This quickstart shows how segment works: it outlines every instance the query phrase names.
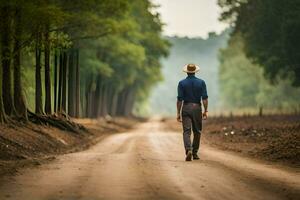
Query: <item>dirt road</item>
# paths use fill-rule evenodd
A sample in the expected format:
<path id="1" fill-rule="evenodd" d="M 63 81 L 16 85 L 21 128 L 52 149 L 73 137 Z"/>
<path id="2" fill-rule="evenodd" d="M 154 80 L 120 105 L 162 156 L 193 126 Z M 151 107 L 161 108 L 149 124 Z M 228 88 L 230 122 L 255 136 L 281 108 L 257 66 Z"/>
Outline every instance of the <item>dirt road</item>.
<path id="1" fill-rule="evenodd" d="M 20 174 L 14 177 L 8 177 L 1 181 L 0 194 L 0 199 L 35 200 L 44 199 L 51 200 L 62 199 L 67 200 L 126 199 L 234 199 L 254 199 L 258 200 L 277 199 L 296 199 L 300 197 L 300 174 L 299 170 L 274 166 L 256 161 L 234 154 L 214 149 L 203 145 L 200 153 L 201 161 L 185 162 L 181 133 L 167 132 L 162 128 L 162 122 L 154 120 L 141 125 L 131 132 L 110 135 L 88 150 L 82 152 L 63 155 L 50 163 L 39 166 L 33 169 L 22 170 Z"/>

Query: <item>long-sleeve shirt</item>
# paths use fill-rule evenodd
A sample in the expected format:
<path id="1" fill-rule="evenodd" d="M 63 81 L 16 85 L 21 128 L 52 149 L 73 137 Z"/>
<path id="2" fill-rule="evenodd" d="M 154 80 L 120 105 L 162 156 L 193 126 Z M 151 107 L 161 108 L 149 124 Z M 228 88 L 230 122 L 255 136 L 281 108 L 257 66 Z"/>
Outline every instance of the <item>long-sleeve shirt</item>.
<path id="1" fill-rule="evenodd" d="M 200 103 L 202 98 L 202 100 L 204 100 L 208 98 L 206 85 L 204 80 L 198 78 L 193 75 L 188 75 L 186 78 L 186 79 L 181 80 L 178 85 L 178 93 L 177 100 L 179 101 L 183 101 L 187 103 Z"/>

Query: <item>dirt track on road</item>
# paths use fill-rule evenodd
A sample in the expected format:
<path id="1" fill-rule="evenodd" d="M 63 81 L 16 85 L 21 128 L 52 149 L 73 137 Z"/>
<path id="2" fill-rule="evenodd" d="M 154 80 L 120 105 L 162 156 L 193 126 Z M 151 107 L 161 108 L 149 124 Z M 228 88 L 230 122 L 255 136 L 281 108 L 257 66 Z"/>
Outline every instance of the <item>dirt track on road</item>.
<path id="1" fill-rule="evenodd" d="M 240 156 L 236 154 L 214 149 L 208 146 L 202 145 L 199 156 L 202 158 L 198 161 L 185 162 L 181 134 L 174 132 L 166 132 L 162 122 L 153 120 L 142 124 L 130 132 L 109 135 L 94 146 L 85 151 L 63 155 L 51 162 L 31 169 L 24 169 L 15 177 L 5 177 L 1 180 L 0 193 L 0 199 L 33 200 L 80 199 L 85 200 L 108 199 L 227 199 L 254 199 L 258 200 L 277 199 L 297 199 L 300 195 L 300 173 L 298 169 L 272 165 Z"/>

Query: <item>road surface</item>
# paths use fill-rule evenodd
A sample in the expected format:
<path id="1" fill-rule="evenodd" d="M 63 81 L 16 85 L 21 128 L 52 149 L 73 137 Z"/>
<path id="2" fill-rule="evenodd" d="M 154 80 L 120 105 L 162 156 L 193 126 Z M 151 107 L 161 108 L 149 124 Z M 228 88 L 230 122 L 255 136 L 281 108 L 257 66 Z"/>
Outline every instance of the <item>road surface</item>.
<path id="1" fill-rule="evenodd" d="M 161 122 L 153 120 L 142 124 L 132 131 L 126 133 L 114 134 L 103 139 L 96 145 L 85 151 L 63 155 L 51 162 L 34 168 L 22 170 L 17 176 L 7 178 L 1 183 L 0 192 L 0 199 L 31 200 L 38 200 L 42 199 L 53 200 L 59 199 L 68 200 L 127 199 L 194 199 L 217 200 L 236 199 L 240 200 L 247 199 L 251 200 L 286 199 L 300 199 L 300 177 L 299 170 L 275 166 L 245 158 L 235 154 L 214 149 L 205 145 L 201 145 L 200 161 L 184 162 L 184 153 L 181 134 L 166 131 Z"/>

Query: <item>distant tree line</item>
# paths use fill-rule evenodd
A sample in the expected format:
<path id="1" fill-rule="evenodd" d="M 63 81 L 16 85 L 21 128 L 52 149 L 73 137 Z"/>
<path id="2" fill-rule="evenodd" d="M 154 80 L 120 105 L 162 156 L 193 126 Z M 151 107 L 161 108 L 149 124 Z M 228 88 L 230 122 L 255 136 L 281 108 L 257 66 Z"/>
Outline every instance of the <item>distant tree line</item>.
<path id="1" fill-rule="evenodd" d="M 162 24 L 158 14 L 153 11 L 154 7 L 149 0 L 133 0 L 129 2 L 124 0 L 52 0 L 33 0 L 29 1 L 21 0 L 14 0 L 8 1 L 0 0 L 0 59 L 1 63 L 0 78 L 0 122 L 4 122 L 13 117 L 28 120 L 28 110 L 31 114 L 28 103 L 34 97 L 34 112 L 39 115 L 49 115 L 55 113 L 61 115 L 68 115 L 74 117 L 98 117 L 108 115 L 121 115 L 126 116 L 131 115 L 136 102 L 142 102 L 146 97 L 151 87 L 161 79 L 159 58 L 167 55 L 169 44 L 161 38 Z M 34 93 L 30 91 L 32 85 L 28 84 L 30 77 L 34 77 Z"/>
<path id="2" fill-rule="evenodd" d="M 274 82 L 280 76 L 284 78 L 293 75 L 292 85 L 296 86 L 300 86 L 300 53 L 299 49 L 300 43 L 300 0 L 287 0 L 289 1 L 274 0 L 219 0 L 219 5 L 223 8 L 223 12 L 221 16 L 221 20 L 228 22 L 234 27 L 233 35 L 238 34 L 244 39 L 244 48 L 246 55 L 250 58 L 252 62 L 256 63 L 263 67 L 265 76 L 270 80 Z"/>
<path id="3" fill-rule="evenodd" d="M 284 1 L 274 0 L 218 0 L 219 4 L 223 10 L 221 20 L 227 22 L 231 25 L 232 31 L 227 48 L 221 50 L 219 58 L 221 63 L 219 77 L 220 75 L 220 88 L 223 105 L 230 109 L 238 108 L 260 108 L 260 113 L 265 108 L 290 112 L 300 112 L 300 106 L 299 102 L 300 94 L 300 56 L 299 52 L 300 36 L 300 0 L 294 0 Z"/>
<path id="4" fill-rule="evenodd" d="M 257 64 L 253 64 L 243 51 L 240 50 L 244 48 L 244 40 L 237 34 L 229 40 L 227 48 L 221 49 L 219 56 L 220 62 L 219 76 L 220 88 L 221 107 L 228 111 L 235 111 L 237 110 L 244 111 L 256 109 L 262 114 L 263 110 L 268 110 L 268 111 L 288 113 L 295 112 L 300 113 L 300 88 L 292 86 L 292 79 L 283 79 L 279 77 L 275 80 L 276 84 L 271 84 L 269 80 L 266 80 L 263 74 L 263 68 Z"/>

